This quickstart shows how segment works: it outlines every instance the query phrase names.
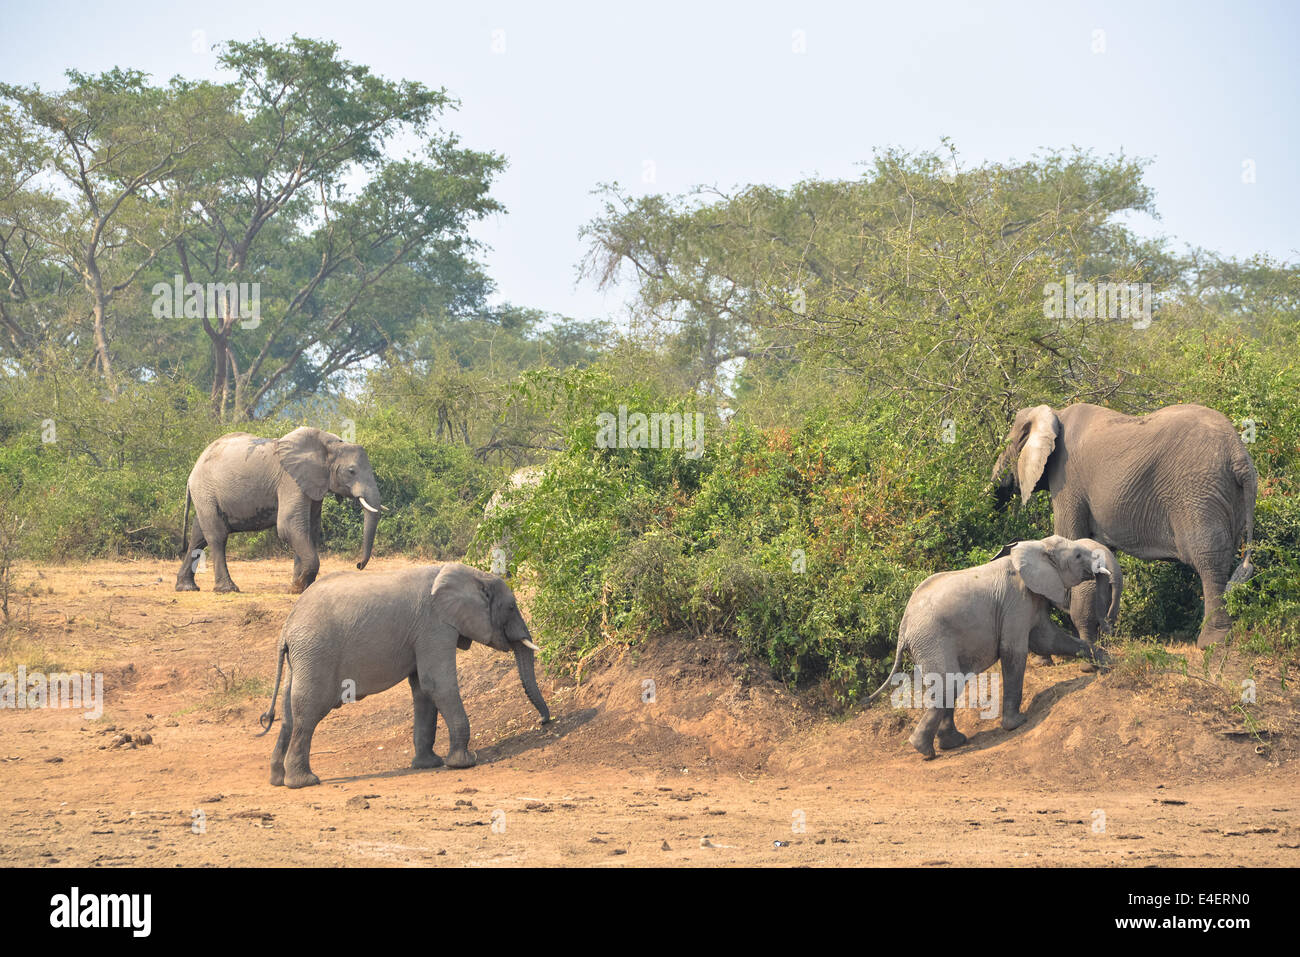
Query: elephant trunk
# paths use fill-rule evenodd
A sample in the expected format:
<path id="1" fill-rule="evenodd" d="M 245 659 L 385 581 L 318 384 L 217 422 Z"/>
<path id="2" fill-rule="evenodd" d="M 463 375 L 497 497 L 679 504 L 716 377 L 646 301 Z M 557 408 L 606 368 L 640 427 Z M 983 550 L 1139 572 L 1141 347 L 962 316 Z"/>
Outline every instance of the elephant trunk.
<path id="1" fill-rule="evenodd" d="M 1106 633 L 1111 633 L 1118 616 L 1123 584 L 1123 574 L 1117 559 L 1113 552 L 1107 550 L 1104 558 L 1109 575 L 1098 574 L 1095 579 L 1096 583 L 1096 613 L 1099 620 L 1099 628 Z"/>
<path id="2" fill-rule="evenodd" d="M 366 504 L 372 505 L 373 509 L 363 507 L 364 513 L 363 546 L 361 558 L 357 565 L 357 569 L 364 569 L 371 556 L 380 513 L 377 491 L 373 500 L 365 496 Z"/>
<path id="3" fill-rule="evenodd" d="M 551 719 L 549 710 L 541 694 L 536 681 L 534 663 L 534 652 L 521 642 L 514 642 L 513 646 L 518 672 L 525 691 L 530 701 L 539 713 L 543 724 L 548 723 Z"/>

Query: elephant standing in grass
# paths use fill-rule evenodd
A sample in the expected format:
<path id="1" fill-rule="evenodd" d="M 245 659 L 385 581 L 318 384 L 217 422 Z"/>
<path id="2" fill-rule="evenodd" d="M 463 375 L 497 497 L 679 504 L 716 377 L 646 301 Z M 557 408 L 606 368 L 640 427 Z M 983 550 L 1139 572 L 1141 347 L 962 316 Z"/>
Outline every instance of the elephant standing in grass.
<path id="1" fill-rule="evenodd" d="M 278 439 L 262 438 L 241 432 L 228 434 L 214 441 L 202 452 L 188 479 L 185 513 L 187 525 L 191 501 L 196 516 L 183 544 L 183 562 L 176 581 L 176 591 L 196 591 L 194 560 L 202 547 L 210 546 L 216 592 L 239 591 L 228 571 L 225 545 L 230 532 L 260 531 L 275 526 L 281 539 L 296 553 L 291 591 L 299 594 L 315 580 L 319 570 L 318 546 L 321 540 L 321 504 L 327 493 L 356 499 L 365 511 L 362 553 L 357 569 L 363 569 L 371 556 L 381 505 L 377 481 L 364 448 L 329 432 L 303 426 Z"/>
<path id="2" fill-rule="evenodd" d="M 1091 404 L 1075 404 L 1055 412 L 1048 404 L 1018 411 L 992 475 L 998 499 L 1004 505 L 1018 488 L 1023 503 L 1039 488 L 1050 491 L 1055 534 L 1075 539 L 1089 537 L 1141 559 L 1175 559 L 1194 568 L 1202 580 L 1205 612 L 1197 644 L 1203 648 L 1225 637 L 1230 626 L 1222 597 L 1227 588 L 1252 575 L 1253 518 L 1257 488 L 1257 471 L 1232 423 L 1219 412 L 1197 405 L 1176 405 L 1137 418 Z M 1246 552 L 1234 571 L 1239 545 L 1244 539 Z M 1087 623 L 1074 618 L 1082 636 Z"/>
<path id="3" fill-rule="evenodd" d="M 406 678 L 414 701 L 414 768 L 437 768 L 445 763 L 433 750 L 438 714 L 442 714 L 451 740 L 445 766 L 464 769 L 476 763 L 468 748 L 470 729 L 458 686 L 456 652 L 476 641 L 513 654 L 524 690 L 545 724 L 552 720 L 535 678 L 534 652 L 538 650 L 508 585 L 499 577 L 456 562 L 362 576 L 350 571 L 324 576 L 296 603 L 282 630 L 271 708 L 262 716 L 263 734 L 270 730 L 286 658 L 289 666 L 282 727 L 272 757 L 271 784 L 297 788 L 320 783 L 309 767 L 310 740 L 319 721 L 335 707 L 386 690 Z"/>
<path id="4" fill-rule="evenodd" d="M 922 756 L 933 758 L 936 731 L 941 749 L 951 749 L 965 744 L 968 738 L 954 727 L 954 711 L 965 684 L 1000 660 L 1002 728 L 1012 731 L 1027 719 L 1020 711 L 1027 653 L 1073 655 L 1105 663 L 1104 653 L 1056 626 L 1049 617 L 1049 603 L 1065 604 L 1069 590 L 1098 576 L 1108 577 L 1116 559 L 1106 548 L 1054 536 L 1042 540 L 1021 542 L 1011 547 L 1008 555 L 976 567 L 932 575 L 915 588 L 899 626 L 898 649 L 889 680 L 868 699 L 873 701 L 893 680 L 905 649 L 910 652 L 927 685 L 939 688 L 940 697 L 926 703 L 926 710 L 909 739 Z"/>

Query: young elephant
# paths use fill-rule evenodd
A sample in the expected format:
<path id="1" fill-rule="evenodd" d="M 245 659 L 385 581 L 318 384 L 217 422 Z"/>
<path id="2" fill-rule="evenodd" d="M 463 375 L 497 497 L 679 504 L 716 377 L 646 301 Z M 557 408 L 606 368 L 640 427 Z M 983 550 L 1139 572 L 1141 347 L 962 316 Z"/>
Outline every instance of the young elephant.
<path id="1" fill-rule="evenodd" d="M 261 719 L 264 735 L 272 725 L 284 662 L 289 661 L 282 728 L 272 755 L 271 784 L 297 788 L 320 783 L 309 767 L 310 744 L 315 727 L 330 710 L 389 688 L 407 678 L 414 700 L 414 768 L 439 768 L 445 761 L 433 752 L 437 717 L 441 712 L 451 738 L 446 766 L 463 769 L 476 763 L 467 748 L 471 732 L 458 687 L 455 652 L 476 641 L 514 654 L 524 690 L 546 724 L 552 719 L 536 683 L 533 652 L 537 651 L 511 590 L 501 578 L 455 562 L 378 574 L 344 571 L 321 578 L 297 601 L 282 630 L 272 703 Z"/>
<path id="2" fill-rule="evenodd" d="M 954 706 L 966 681 L 1000 661 L 1002 676 L 1002 727 L 1010 731 L 1027 720 L 1020 710 L 1027 653 L 1072 655 L 1097 660 L 1102 655 L 1086 642 L 1063 631 L 1049 619 L 1049 603 L 1064 605 L 1069 590 L 1100 575 L 1108 578 L 1115 557 L 1098 544 L 1053 536 L 1039 541 L 1023 541 L 1011 547 L 1010 554 L 980 566 L 932 575 L 917 587 L 910 599 L 899 627 L 898 649 L 890 679 L 898 670 L 903 651 L 909 649 L 927 684 L 932 681 L 943 690 L 943 702 L 928 707 L 908 740 L 927 759 L 935 756 L 933 741 L 937 731 L 941 749 L 957 748 L 968 739 L 954 727 Z M 888 681 L 868 700 L 872 700 L 892 683 Z"/>
<path id="3" fill-rule="evenodd" d="M 1117 622 L 1123 588 L 1123 573 L 1115 555 L 1101 543 L 1091 538 L 1081 538 L 1074 541 L 1092 550 L 1098 551 L 1106 558 L 1108 575 L 1099 577 L 1096 581 L 1086 581 L 1070 589 L 1065 604 L 1059 606 L 1069 614 L 1081 638 L 1094 647 L 1100 635 L 1111 634 Z M 1004 547 L 994 558 L 1007 557 L 1018 541 Z"/>

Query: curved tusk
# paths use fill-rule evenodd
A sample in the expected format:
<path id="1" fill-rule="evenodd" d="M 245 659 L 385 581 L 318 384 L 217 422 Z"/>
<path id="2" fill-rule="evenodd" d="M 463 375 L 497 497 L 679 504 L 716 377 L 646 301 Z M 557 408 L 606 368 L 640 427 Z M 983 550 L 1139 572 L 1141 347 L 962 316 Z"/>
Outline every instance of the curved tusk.
<path id="1" fill-rule="evenodd" d="M 524 646 L 536 652 L 540 652 L 541 650 L 537 645 L 530 640 L 526 639 L 522 643 Z"/>
<path id="2" fill-rule="evenodd" d="M 369 511 L 377 514 L 380 510 L 369 505 L 369 503 L 362 497 L 358 496 L 358 500 L 363 507 Z"/>
<path id="3" fill-rule="evenodd" d="M 1107 577 L 1111 577 L 1111 574 L 1108 568 L 1104 567 L 1100 567 L 1095 570 L 1095 574 L 1103 574 L 1107 576 Z"/>

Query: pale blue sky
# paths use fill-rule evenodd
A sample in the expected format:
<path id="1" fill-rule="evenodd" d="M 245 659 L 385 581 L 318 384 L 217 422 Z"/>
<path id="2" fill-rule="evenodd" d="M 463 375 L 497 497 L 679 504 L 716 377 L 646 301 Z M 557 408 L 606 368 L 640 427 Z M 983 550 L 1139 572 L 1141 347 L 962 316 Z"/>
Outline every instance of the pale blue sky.
<path id="1" fill-rule="evenodd" d="M 1135 224 L 1142 230 L 1240 257 L 1263 251 L 1282 259 L 1300 260 L 1299 58 L 1300 4 L 1292 2 L 1178 3 L 708 3 L 561 3 L 229 2 L 197 5 L 121 0 L 108 4 L 3 0 L 0 15 L 0 80 L 57 87 L 67 67 L 96 72 L 119 64 L 167 76 L 217 76 L 210 45 L 230 38 L 284 38 L 293 33 L 338 41 L 345 56 L 387 76 L 447 87 L 463 104 L 448 122 L 467 146 L 501 151 L 511 163 L 494 193 L 510 210 L 477 230 L 493 248 L 485 259 L 502 299 L 583 318 L 620 317 L 620 294 L 601 296 L 588 281 L 575 286 L 579 230 L 600 208 L 591 191 L 599 182 L 616 181 L 636 191 L 681 192 L 697 184 L 791 183 L 806 176 L 847 177 L 880 146 L 929 149 L 950 135 L 966 163 L 1023 159 L 1044 148 L 1076 146 L 1149 158 L 1161 221 Z M 1257 182 L 1242 183 L 1242 163 L 1253 159 Z M 654 163 L 655 183 L 642 183 L 646 161 Z M 794 53 L 795 31 L 802 31 L 807 52 Z M 1104 31 L 1104 52 L 1094 52 L 1095 31 Z M 503 31 L 504 52 L 493 52 L 496 30 Z"/>

